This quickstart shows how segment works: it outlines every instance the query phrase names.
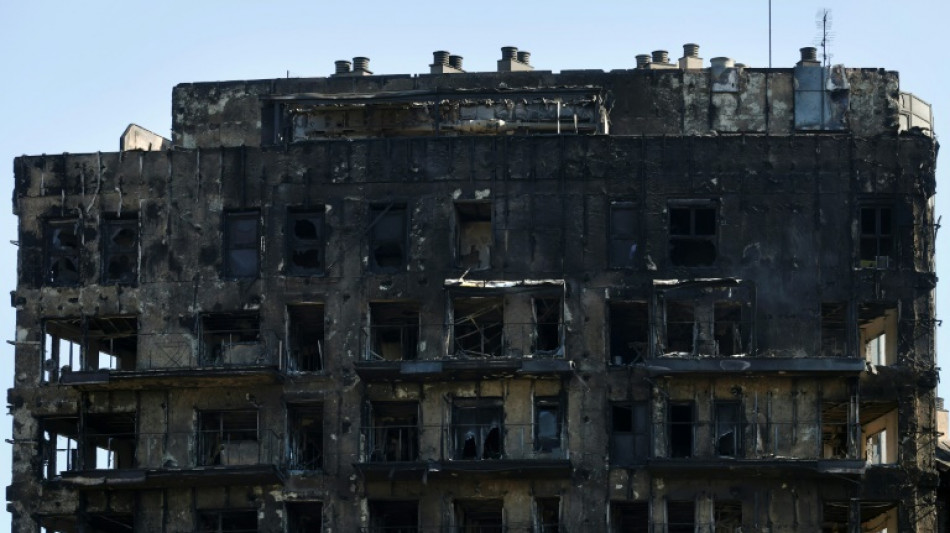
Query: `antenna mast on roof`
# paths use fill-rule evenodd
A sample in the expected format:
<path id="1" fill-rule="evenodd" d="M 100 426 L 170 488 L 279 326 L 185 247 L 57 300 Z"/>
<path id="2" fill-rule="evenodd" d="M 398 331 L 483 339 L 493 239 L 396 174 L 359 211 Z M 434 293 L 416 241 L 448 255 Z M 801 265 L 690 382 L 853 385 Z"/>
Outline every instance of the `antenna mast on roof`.
<path id="1" fill-rule="evenodd" d="M 817 44 L 821 47 L 822 53 L 822 62 L 825 67 L 829 67 L 832 54 L 827 53 L 831 41 L 834 37 L 834 33 L 831 32 L 832 22 L 831 9 L 824 8 L 819 10 L 816 16 L 816 25 L 821 33 Z"/>

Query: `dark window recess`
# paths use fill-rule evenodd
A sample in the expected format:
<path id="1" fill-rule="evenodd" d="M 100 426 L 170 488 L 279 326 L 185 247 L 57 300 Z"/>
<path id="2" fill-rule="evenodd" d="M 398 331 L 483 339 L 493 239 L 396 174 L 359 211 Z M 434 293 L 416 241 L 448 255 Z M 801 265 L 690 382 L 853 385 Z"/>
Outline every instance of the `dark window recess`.
<path id="1" fill-rule="evenodd" d="M 135 370 L 137 366 L 137 345 L 138 337 L 137 318 L 128 316 L 104 317 L 95 316 L 71 319 L 50 319 L 45 321 L 43 377 L 45 382 L 57 381 L 59 370 L 65 367 L 73 371 L 118 370 Z"/>
<path id="2" fill-rule="evenodd" d="M 534 345 L 531 351 L 536 355 L 563 355 L 562 338 L 562 303 L 560 298 L 538 298 L 533 300 L 534 306 L 533 310 L 535 323 Z"/>
<path id="3" fill-rule="evenodd" d="M 295 304 L 287 306 L 288 318 L 288 366 L 291 371 L 312 372 L 321 371 L 323 367 L 324 333 L 324 306 L 320 304 Z"/>
<path id="4" fill-rule="evenodd" d="M 894 256 L 894 243 L 892 209 L 888 207 L 863 207 L 860 211 L 860 266 L 866 268 L 889 268 Z"/>
<path id="5" fill-rule="evenodd" d="M 260 230 L 259 223 L 260 215 L 258 211 L 225 213 L 225 251 L 224 276 L 231 278 L 257 278 L 259 274 L 260 248 Z"/>
<path id="6" fill-rule="evenodd" d="M 418 501 L 369 501 L 370 523 L 369 533 L 418 533 Z"/>
<path id="7" fill-rule="evenodd" d="M 715 402 L 716 451 L 719 456 L 738 457 L 743 457 L 743 417 L 740 402 Z"/>
<path id="8" fill-rule="evenodd" d="M 838 502 L 823 502 L 822 507 L 822 533 L 834 533 L 851 531 L 848 526 L 850 513 L 850 503 L 846 501 Z"/>
<path id="9" fill-rule="evenodd" d="M 503 533 L 505 529 L 503 518 L 503 500 L 460 500 L 455 502 L 455 508 L 457 531 L 461 532 L 482 533 Z"/>
<path id="10" fill-rule="evenodd" d="M 43 283 L 48 285 L 61 286 L 77 285 L 80 281 L 80 268 L 81 226 L 79 220 L 65 220 L 61 221 L 47 221 L 45 227 L 45 270 Z"/>
<path id="11" fill-rule="evenodd" d="M 459 399 L 454 406 L 453 413 L 453 425 L 452 432 L 454 443 L 455 459 L 466 460 L 499 459 L 503 456 L 503 405 L 501 399 Z"/>
<path id="12" fill-rule="evenodd" d="M 368 428 L 367 437 L 370 461 L 397 462 L 414 461 L 418 459 L 418 405 L 414 403 L 375 403 L 370 405 L 372 426 Z"/>
<path id="13" fill-rule="evenodd" d="M 318 404 L 290 406 L 288 410 L 289 441 L 290 447 L 289 468 L 293 470 L 320 470 L 323 466 L 324 447 L 323 412 L 323 404 Z"/>
<path id="14" fill-rule="evenodd" d="M 695 526 L 695 501 L 674 501 L 667 501 L 667 533 L 693 533 L 696 531 Z"/>
<path id="15" fill-rule="evenodd" d="M 286 502 L 287 522 L 287 533 L 309 533 L 322 531 L 322 516 L 323 506 L 321 502 L 311 501 Z"/>
<path id="16" fill-rule="evenodd" d="M 545 498 L 538 498 L 536 501 L 537 515 L 536 513 L 537 523 L 536 531 L 539 533 L 560 533 L 560 498 L 556 497 L 547 497 Z"/>
<path id="17" fill-rule="evenodd" d="M 254 510 L 227 510 L 225 511 L 198 511 L 197 516 L 198 523 L 196 531 L 199 533 L 254 533 L 258 531 L 257 520 L 257 512 Z"/>
<path id="18" fill-rule="evenodd" d="M 205 365 L 223 366 L 242 365 L 254 365 L 262 363 L 264 359 L 264 353 L 261 346 L 259 314 L 255 312 L 249 313 L 217 313 L 203 315 L 200 320 L 201 338 L 200 364 Z"/>
<path id="19" fill-rule="evenodd" d="M 610 363 L 617 365 L 632 364 L 642 362 L 648 352 L 649 330 L 648 307 L 646 302 L 609 302 L 609 323 Z"/>
<path id="20" fill-rule="evenodd" d="M 714 533 L 734 533 L 738 531 L 742 531 L 743 522 L 742 521 L 742 505 L 740 501 L 724 500 L 716 500 L 714 503 L 714 514 L 715 526 Z"/>
<path id="21" fill-rule="evenodd" d="M 694 407 L 692 403 L 673 403 L 669 405 L 669 420 L 668 424 L 669 438 L 669 451 L 670 457 L 677 458 L 684 458 L 693 456 L 694 425 L 695 421 L 694 414 Z"/>
<path id="22" fill-rule="evenodd" d="M 54 479 L 63 473 L 81 469 L 78 440 L 78 430 L 79 422 L 77 417 L 53 417 L 40 419 L 40 456 L 42 460 L 41 469 L 41 475 L 43 479 Z"/>
<path id="23" fill-rule="evenodd" d="M 408 257 L 407 250 L 408 237 L 407 230 L 407 212 L 405 206 L 391 204 L 384 206 L 374 206 L 370 208 L 369 244 L 370 266 L 372 270 L 380 272 L 395 272 L 406 266 Z"/>
<path id="24" fill-rule="evenodd" d="M 199 466 L 216 465 L 246 465 L 259 463 L 258 420 L 257 412 L 253 410 L 237 410 L 233 411 L 203 411 L 198 413 L 198 445 L 197 449 Z"/>
<path id="25" fill-rule="evenodd" d="M 714 323 L 713 327 L 715 344 L 714 348 L 717 355 L 733 355 L 742 354 L 748 352 L 746 329 L 742 314 L 743 306 L 739 302 L 714 302 Z"/>
<path id="26" fill-rule="evenodd" d="M 712 207 L 686 206 L 671 207 L 669 209 L 669 218 L 670 226 L 669 233 L 670 261 L 675 266 L 706 266 L 711 265 L 715 262 L 717 255 L 717 245 L 716 241 L 717 225 L 716 209 Z"/>
<path id="27" fill-rule="evenodd" d="M 287 273 L 291 275 L 304 276 L 319 275 L 324 273 L 325 265 L 325 232 L 324 228 L 325 214 L 322 209 L 318 211 L 290 211 L 288 215 L 287 228 L 287 255 L 286 262 Z"/>
<path id="28" fill-rule="evenodd" d="M 649 413 L 647 402 L 637 402 L 630 404 L 613 404 L 611 411 L 610 454 L 611 464 L 622 465 L 632 464 L 650 457 L 650 446 Z"/>
<path id="29" fill-rule="evenodd" d="M 491 218 L 491 202 L 466 202 L 455 204 L 457 225 L 458 229 L 456 246 L 458 255 L 457 259 L 459 267 L 474 270 L 483 270 L 491 267 L 491 251 L 493 244 L 493 238 Z"/>
<path id="30" fill-rule="evenodd" d="M 418 303 L 409 303 L 375 302 L 370 304 L 369 360 L 384 360 L 388 361 L 413 360 L 417 358 L 420 325 Z"/>
<path id="31" fill-rule="evenodd" d="M 666 313 L 666 352 L 687 353 L 693 353 L 697 335 L 696 328 L 696 320 L 695 303 L 687 301 L 667 301 L 665 309 Z"/>
<path id="32" fill-rule="evenodd" d="M 609 258 L 609 266 L 616 268 L 633 268 L 638 246 L 637 237 L 637 214 L 632 203 L 626 202 L 618 202 L 610 204 L 609 236 L 608 248 Z"/>
<path id="33" fill-rule="evenodd" d="M 556 453 L 561 451 L 562 421 L 562 414 L 558 398 L 537 398 L 535 402 L 535 423 L 534 448 L 536 452 L 547 453 Z"/>
<path id="34" fill-rule="evenodd" d="M 102 234 L 103 242 L 102 251 L 103 255 L 102 268 L 103 283 L 134 284 L 137 280 L 138 252 L 138 223 L 136 219 L 108 219 L 103 222 Z"/>
<path id="35" fill-rule="evenodd" d="M 132 513 L 87 513 L 87 527 L 85 531 L 112 533 L 132 533 L 134 530 L 134 521 Z"/>
<path id="36" fill-rule="evenodd" d="M 453 312 L 454 316 L 453 335 L 455 346 L 454 352 L 457 356 L 476 357 L 500 357 L 503 353 L 503 334 L 504 326 L 503 299 L 499 297 L 471 297 L 467 298 L 454 298 L 453 303 Z"/>
<path id="37" fill-rule="evenodd" d="M 821 403 L 822 443 L 822 456 L 826 459 L 847 459 L 857 457 L 858 453 L 858 431 L 860 426 L 853 422 L 857 417 L 857 405 L 856 400 L 853 396 L 850 402 L 825 402 Z"/>
<path id="38" fill-rule="evenodd" d="M 135 467 L 136 440 L 136 418 L 134 413 L 113 412 L 105 414 L 87 414 L 84 421 L 84 433 L 82 437 L 82 445 L 83 451 L 80 468 L 84 470 L 102 469 L 126 469 Z"/>
<path id="39" fill-rule="evenodd" d="M 650 533 L 652 530 L 650 526 L 649 511 L 649 502 L 643 501 L 615 502 L 610 503 L 611 521 L 611 533 Z"/>
<path id="40" fill-rule="evenodd" d="M 821 340 L 821 355 L 825 357 L 845 357 L 848 353 L 847 330 L 847 303 L 842 302 L 834 303 L 821 303 L 821 324 L 820 328 Z"/>

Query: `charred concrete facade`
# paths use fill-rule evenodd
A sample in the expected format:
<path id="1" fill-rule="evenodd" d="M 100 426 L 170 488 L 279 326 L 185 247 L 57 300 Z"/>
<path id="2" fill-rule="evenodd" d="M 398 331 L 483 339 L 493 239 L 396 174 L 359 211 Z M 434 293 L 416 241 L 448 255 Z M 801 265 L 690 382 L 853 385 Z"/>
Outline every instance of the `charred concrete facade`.
<path id="1" fill-rule="evenodd" d="M 645 531 L 935 531 L 936 520 L 933 202 L 936 147 L 927 104 L 900 90 L 896 72 L 821 66 L 808 48 L 795 68 L 748 69 L 722 57 L 705 66 L 693 44 L 675 65 L 660 51 L 629 70 L 535 71 L 526 53 L 507 47 L 495 73 L 465 73 L 460 57 L 437 51 L 428 75 L 371 75 L 366 58 L 338 62 L 336 74 L 323 78 L 181 84 L 174 89 L 171 149 L 151 138 L 147 150 L 17 157 L 13 209 L 20 219 L 15 383 L 8 396 L 14 427 L 14 473 L 7 495 L 15 531 L 214 531 Z"/>

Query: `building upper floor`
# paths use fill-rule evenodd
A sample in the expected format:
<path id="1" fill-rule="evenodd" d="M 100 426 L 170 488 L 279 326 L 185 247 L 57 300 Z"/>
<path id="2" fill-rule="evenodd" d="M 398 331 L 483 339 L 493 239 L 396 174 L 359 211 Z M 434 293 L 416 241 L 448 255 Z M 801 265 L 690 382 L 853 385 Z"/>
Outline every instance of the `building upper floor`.
<path id="1" fill-rule="evenodd" d="M 750 68 L 723 56 L 706 63 L 699 55 L 699 45 L 685 44 L 682 58 L 672 63 L 666 50 L 638 57 L 635 68 L 612 70 L 564 70 L 558 73 L 533 69 L 529 53 L 505 46 L 496 72 L 465 72 L 460 57 L 437 50 L 427 74 L 373 75 L 366 57 L 337 62 L 335 74 L 325 77 L 178 84 L 173 91 L 173 145 L 180 148 L 199 148 L 279 145 L 333 138 L 371 138 L 427 136 L 570 135 L 709 135 L 739 133 L 766 133 L 776 135 L 831 132 L 868 136 L 912 130 L 932 135 L 931 106 L 911 94 L 900 92 L 897 73 L 880 69 L 855 69 L 821 64 L 814 48 L 802 48 L 802 60 L 789 68 Z"/>

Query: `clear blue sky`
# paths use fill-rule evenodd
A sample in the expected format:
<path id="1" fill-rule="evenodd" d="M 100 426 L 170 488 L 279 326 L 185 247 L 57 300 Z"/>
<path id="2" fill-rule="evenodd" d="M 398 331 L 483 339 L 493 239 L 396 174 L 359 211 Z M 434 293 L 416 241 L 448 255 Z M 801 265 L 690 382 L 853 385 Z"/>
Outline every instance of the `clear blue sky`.
<path id="1" fill-rule="evenodd" d="M 0 127 L 0 197 L 9 200 L 13 185 L 12 158 L 22 154 L 117 151 L 119 135 L 131 121 L 170 137 L 172 86 L 181 82 L 331 75 L 334 60 L 367 55 L 375 73 L 425 73 L 436 49 L 464 56 L 466 71 L 492 71 L 504 44 L 530 51 L 535 68 L 556 71 L 581 68 L 624 69 L 635 66 L 635 55 L 662 48 L 679 58 L 684 43 L 698 42 L 703 59 L 726 55 L 753 67 L 769 66 L 768 0 L 676 1 L 561 1 L 401 2 L 251 1 L 69 2 L 0 0 L 0 91 L 3 112 Z M 817 43 L 816 12 L 830 8 L 833 20 L 832 61 L 851 67 L 878 67 L 901 72 L 901 90 L 913 92 L 934 105 L 937 135 L 950 129 L 950 70 L 942 33 L 950 16 L 950 3 L 943 1 L 773 1 L 773 67 L 791 67 L 799 59 L 799 48 Z M 7 294 L 15 285 L 16 222 L 7 203 L 0 215 L 0 294 Z M 939 235 L 938 270 L 945 282 L 938 290 L 938 303 L 949 305 L 950 275 L 948 227 Z M 13 347 L 3 342 L 0 347 L 0 386 L 12 387 Z M 14 339 L 14 312 L 8 305 L 0 305 L 0 340 Z M 9 484 L 10 446 L 0 444 L 0 485 Z M 940 362 L 949 369 L 948 325 L 939 330 Z M 938 166 L 938 191 L 943 192 L 945 153 Z M 11 419 L 0 420 L 0 437 L 9 439 Z M 938 212 L 943 213 L 949 203 L 938 193 Z M 9 530 L 9 517 L 0 517 L 0 532 Z M 948 396 L 950 381 L 940 384 L 941 395 Z M 950 317 L 941 306 L 938 318 Z"/>

